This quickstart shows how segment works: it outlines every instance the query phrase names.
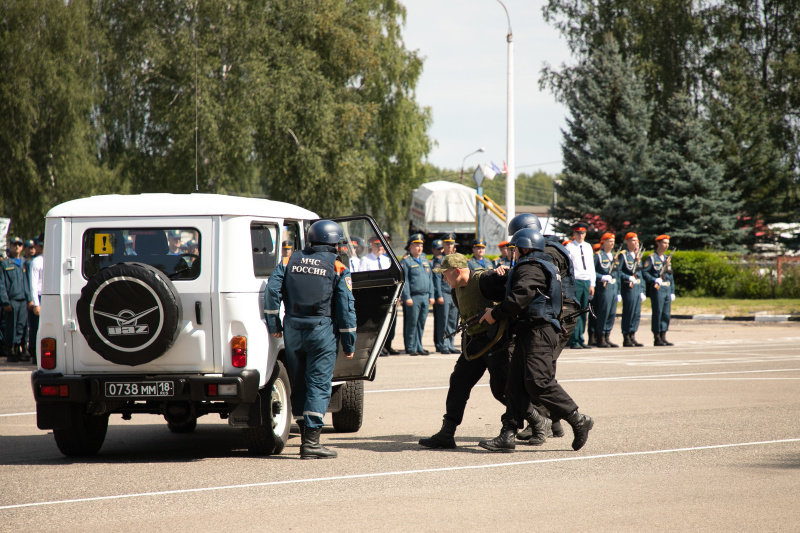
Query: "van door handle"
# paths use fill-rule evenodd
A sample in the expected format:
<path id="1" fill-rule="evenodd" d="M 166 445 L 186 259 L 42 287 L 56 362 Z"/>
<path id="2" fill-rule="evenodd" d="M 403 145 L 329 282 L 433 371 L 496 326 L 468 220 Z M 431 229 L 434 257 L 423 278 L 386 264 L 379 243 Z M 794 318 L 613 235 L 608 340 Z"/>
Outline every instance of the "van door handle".
<path id="1" fill-rule="evenodd" d="M 200 301 L 196 301 L 195 304 L 195 308 L 196 322 L 198 325 L 202 325 L 202 304 Z"/>

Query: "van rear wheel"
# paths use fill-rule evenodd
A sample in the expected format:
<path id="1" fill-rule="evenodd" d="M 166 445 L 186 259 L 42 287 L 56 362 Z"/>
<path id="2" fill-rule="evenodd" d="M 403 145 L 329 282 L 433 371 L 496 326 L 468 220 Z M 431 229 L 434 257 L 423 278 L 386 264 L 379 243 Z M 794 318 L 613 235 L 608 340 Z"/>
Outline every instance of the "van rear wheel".
<path id="1" fill-rule="evenodd" d="M 70 427 L 52 430 L 58 448 L 62 454 L 71 457 L 84 457 L 96 455 L 104 443 L 108 426 L 109 414 L 99 415 L 86 414 L 86 406 L 81 404 L 71 406 L 70 421 Z"/>

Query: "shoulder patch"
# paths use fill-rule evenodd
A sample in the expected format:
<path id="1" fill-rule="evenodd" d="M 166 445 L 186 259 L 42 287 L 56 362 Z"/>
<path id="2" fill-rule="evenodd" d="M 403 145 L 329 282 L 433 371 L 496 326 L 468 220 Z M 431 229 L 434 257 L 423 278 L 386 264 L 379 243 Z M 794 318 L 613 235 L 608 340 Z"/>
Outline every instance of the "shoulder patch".
<path id="1" fill-rule="evenodd" d="M 345 278 L 346 284 L 349 290 L 352 292 L 352 280 L 349 276 Z"/>

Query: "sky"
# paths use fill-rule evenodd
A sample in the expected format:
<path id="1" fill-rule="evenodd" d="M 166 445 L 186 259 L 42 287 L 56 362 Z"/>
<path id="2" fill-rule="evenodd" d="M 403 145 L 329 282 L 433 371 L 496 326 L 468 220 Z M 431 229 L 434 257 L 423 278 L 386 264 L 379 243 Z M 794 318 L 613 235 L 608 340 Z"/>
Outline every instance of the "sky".
<path id="1" fill-rule="evenodd" d="M 486 152 L 468 156 L 465 168 L 474 170 L 475 165 L 492 161 L 500 167 L 506 158 L 508 18 L 498 0 L 400 0 L 408 12 L 403 37 L 407 49 L 417 51 L 424 60 L 423 71 L 417 86 L 416 100 L 420 106 L 431 108 L 433 119 L 429 134 L 436 143 L 428 157 L 430 163 L 443 168 L 460 169 L 465 156 L 484 146 Z M 565 126 L 566 108 L 557 102 L 549 90 L 539 91 L 540 70 L 546 63 L 553 67 L 573 63 L 566 42 L 553 27 L 544 22 L 541 10 L 546 0 L 504 0 L 511 22 L 513 37 L 515 152 L 516 174 L 541 171 L 556 175 L 562 170 L 561 131 Z"/>

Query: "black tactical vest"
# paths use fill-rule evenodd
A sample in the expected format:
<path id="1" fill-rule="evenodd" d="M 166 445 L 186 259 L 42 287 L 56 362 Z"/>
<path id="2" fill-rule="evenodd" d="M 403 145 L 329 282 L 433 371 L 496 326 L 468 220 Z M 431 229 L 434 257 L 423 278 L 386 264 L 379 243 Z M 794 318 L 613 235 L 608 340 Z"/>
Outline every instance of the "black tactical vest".
<path id="1" fill-rule="evenodd" d="M 477 270 L 471 273 L 470 280 L 466 287 L 456 287 L 456 296 L 458 303 L 458 309 L 462 322 L 466 321 L 479 313 L 483 314 L 486 308 L 494 307 L 495 302 L 483 296 L 480 290 L 480 284 L 478 278 L 487 270 Z M 482 322 L 471 326 L 467 329 L 467 334 L 474 336 L 485 332 L 490 329 L 490 325 L 486 322 Z"/>
<path id="2" fill-rule="evenodd" d="M 292 254 L 287 265 L 282 290 L 287 315 L 298 318 L 317 317 L 330 317 L 332 313 L 331 306 L 331 301 L 336 273 L 335 264 L 337 256 L 333 252 L 315 250 L 309 247 Z"/>
<path id="3" fill-rule="evenodd" d="M 528 254 L 515 264 L 515 269 L 526 263 L 534 262 L 543 266 L 547 281 L 547 288 L 544 294 L 539 293 L 518 316 L 519 319 L 538 318 L 544 319 L 551 323 L 557 331 L 561 331 L 560 317 L 562 309 L 562 288 L 561 277 L 555 266 L 549 261 L 536 257 L 532 254 Z M 508 295 L 511 290 L 511 274 L 509 275 L 506 292 Z"/>
<path id="4" fill-rule="evenodd" d="M 546 245 L 555 248 L 562 257 L 568 266 L 566 270 L 560 272 L 563 295 L 564 299 L 570 299 L 577 303 L 577 297 L 576 293 L 574 271 L 569 253 L 563 245 L 559 241 L 552 237 L 546 237 Z"/>

